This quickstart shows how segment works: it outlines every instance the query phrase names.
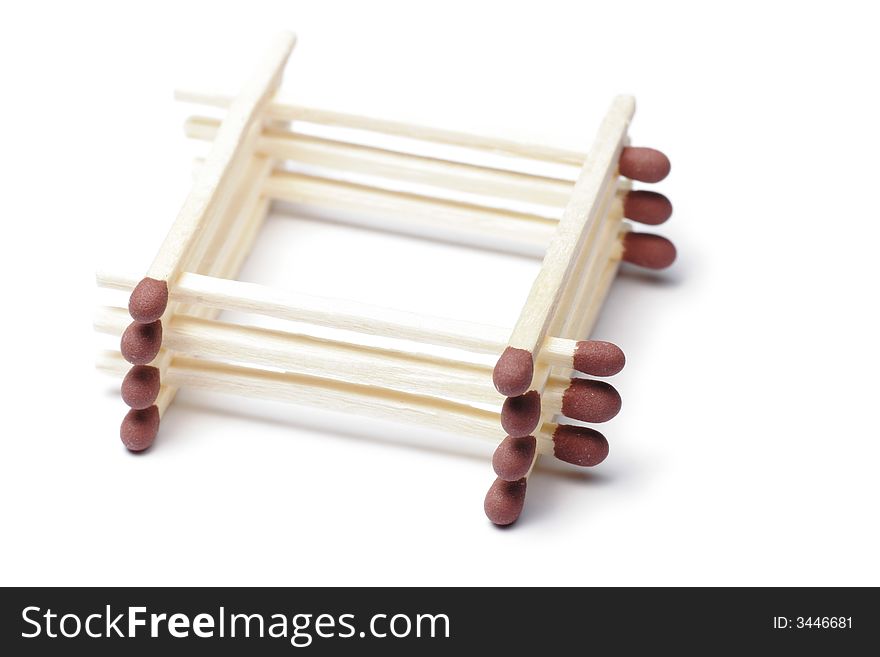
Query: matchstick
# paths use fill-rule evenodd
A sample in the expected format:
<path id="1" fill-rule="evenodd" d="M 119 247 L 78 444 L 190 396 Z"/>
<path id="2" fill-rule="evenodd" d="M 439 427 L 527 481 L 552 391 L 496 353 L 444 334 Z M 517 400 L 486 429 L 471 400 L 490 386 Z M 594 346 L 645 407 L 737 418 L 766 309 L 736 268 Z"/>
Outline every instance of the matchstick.
<path id="1" fill-rule="evenodd" d="M 512 171 L 415 153 L 407 152 L 306 134 L 294 131 L 264 130 L 256 145 L 256 151 L 275 158 L 340 171 L 452 190 L 485 198 L 487 202 L 507 199 L 524 203 L 562 208 L 570 194 L 572 182 L 552 177 Z M 194 116 L 188 118 L 184 125 L 185 134 L 191 138 L 210 141 L 215 138 L 219 121 L 209 117 Z"/>
<path id="2" fill-rule="evenodd" d="M 535 347 L 549 331 L 569 337 L 576 322 L 570 308 L 591 289 L 591 279 L 600 275 L 608 260 L 608 249 L 613 247 L 612 236 L 616 236 L 622 217 L 610 211 L 608 187 L 615 188 L 620 155 L 626 141 L 626 132 L 634 111 L 633 98 L 618 96 L 600 128 L 590 154 L 543 262 L 509 343 L 495 367 L 493 379 L 498 390 L 512 398 L 515 413 L 524 399 L 532 399 L 538 404 L 550 373 L 548 367 L 540 365 L 536 372 Z M 520 445 L 501 443 L 493 460 L 498 477 L 489 490 L 484 501 L 484 510 L 493 523 L 506 526 L 518 518 L 523 506 L 528 477 L 537 462 L 537 453 L 532 454 L 531 462 L 524 458 L 518 462 L 522 469 L 507 470 L 496 465 L 505 461 L 505 450 L 522 450 Z M 528 446 L 528 436 L 521 436 L 522 442 Z M 561 315 L 558 311 L 560 305 L 568 310 Z M 579 312 L 595 312 L 591 306 Z"/>
<path id="3" fill-rule="evenodd" d="M 558 220 L 571 194 L 573 184 L 569 181 L 536 174 L 517 172 L 432 156 L 298 133 L 292 130 L 264 131 L 256 144 L 256 150 L 277 159 L 337 172 L 336 177 L 353 173 L 368 176 L 369 185 L 387 191 L 399 191 L 402 180 L 419 190 L 420 195 L 442 199 L 457 199 L 490 209 L 526 212 L 544 218 Z M 671 204 L 662 194 L 641 190 L 630 193 L 626 188 L 621 195 L 625 216 L 634 221 L 656 225 L 668 219 L 672 210 Z M 204 117 L 190 117 L 185 124 L 185 133 L 192 138 L 212 140 L 217 132 L 218 120 Z M 641 164 L 637 157 L 634 164 Z"/>
<path id="4" fill-rule="evenodd" d="M 578 324 L 581 317 L 598 313 L 598 306 L 594 305 L 593 290 L 610 287 L 611 279 L 603 275 L 613 254 L 622 250 L 617 236 L 620 229 L 620 215 L 603 209 L 600 213 L 602 220 L 598 233 L 591 237 L 596 243 L 587 245 L 577 259 L 574 272 L 566 283 L 561 306 L 570 310 L 554 317 L 551 327 L 552 331 L 573 336 L 572 327 Z M 504 451 L 514 449 L 518 451 L 528 438 L 533 428 L 557 414 L 553 391 L 545 388 L 551 379 L 549 366 L 540 362 L 534 375 L 533 390 L 521 396 L 507 398 L 502 409 L 502 426 L 518 440 L 516 444 L 501 443 L 493 461 L 507 462 Z M 496 474 L 503 479 L 513 481 L 529 476 L 536 463 L 535 459 L 530 463 L 522 460 L 520 469 L 496 469 Z M 590 416 L 578 412 L 570 406 L 562 413 L 573 420 L 594 421 Z M 607 416 L 609 420 L 620 409 L 620 398 L 614 390 L 615 404 L 614 413 Z M 510 508 L 506 508 L 502 515 L 505 519 L 514 517 Z M 586 387 L 591 387 L 599 383 L 586 381 L 581 384 Z M 623 366 L 623 356 L 619 349 L 620 359 L 618 369 Z M 602 208 L 608 208 L 608 191 Z M 509 428 L 518 428 L 519 432 L 511 432 Z M 534 407 L 539 409 L 536 417 Z M 495 520 L 499 516 L 489 515 Z"/>
<path id="5" fill-rule="evenodd" d="M 543 342 L 562 295 L 564 285 L 584 244 L 586 235 L 600 218 L 598 214 L 602 198 L 602 193 L 617 170 L 617 163 L 629 123 L 634 112 L 634 99 L 622 95 L 615 100 L 599 131 L 587 162 L 547 250 L 542 266 L 534 282 L 519 319 L 495 368 L 493 377 L 497 390 L 507 396 L 517 396 L 527 393 L 532 383 L 536 354 Z"/>
<path id="6" fill-rule="evenodd" d="M 466 202 L 428 197 L 424 195 L 378 188 L 353 182 L 330 180 L 302 173 L 277 172 L 266 182 L 266 193 L 275 199 L 291 203 L 308 213 L 318 212 L 317 217 L 341 218 L 350 223 L 402 233 L 462 243 L 535 257 L 545 250 L 557 224 L 554 220 L 523 212 L 491 208 Z"/>
<path id="7" fill-rule="evenodd" d="M 270 104 L 266 109 L 267 116 L 287 122 L 304 122 L 313 124 L 381 134 L 416 141 L 443 144 L 469 150 L 481 151 L 523 160 L 533 160 L 562 166 L 556 178 L 561 181 L 577 182 L 589 154 L 573 150 L 497 138 L 438 128 L 297 105 L 277 101 Z M 664 177 L 663 168 L 668 172 L 668 161 L 663 164 L 665 156 L 655 151 L 653 156 L 646 152 L 652 149 L 627 148 L 627 157 L 622 158 L 619 163 L 621 173 L 629 178 L 649 182 L 656 182 Z M 221 108 L 231 107 L 232 97 L 217 93 L 186 90 L 175 90 L 175 98 L 179 101 Z M 516 162 L 508 162 L 509 170 L 515 171 L 519 170 Z M 657 169 L 658 161 L 662 166 Z"/>
<path id="8" fill-rule="evenodd" d="M 472 134 L 468 133 L 315 108 L 311 108 L 282 102 L 274 102 L 267 107 L 267 115 L 273 118 L 293 122 L 299 121 L 321 125 L 373 132 L 403 138 L 449 145 L 474 150 L 480 150 L 511 157 L 537 160 L 570 167 L 571 183 L 576 180 L 578 171 L 586 158 L 586 154 L 577 151 Z M 174 97 L 180 101 L 222 108 L 230 107 L 232 97 L 216 93 L 185 90 L 177 90 Z"/>
<path id="9" fill-rule="evenodd" d="M 179 315 L 165 331 L 163 346 L 171 353 L 203 359 L 283 369 L 292 373 L 330 378 L 357 384 L 498 407 L 503 399 L 491 384 L 491 366 L 397 349 L 370 347 L 340 340 L 322 339 L 286 332 Z M 584 422 L 601 423 L 612 419 L 620 409 L 620 396 L 612 386 L 602 381 L 556 376 L 549 379 L 543 405 L 543 411 L 548 420 L 559 414 Z M 516 414 L 502 415 L 502 426 L 510 435 L 524 435 L 521 424 L 528 423 L 527 434 L 537 427 L 542 409 L 540 405 L 530 408 L 520 408 Z M 125 311 L 117 308 L 103 308 L 98 311 L 95 324 L 97 330 L 118 335 L 126 325 Z M 155 385 L 152 379 L 132 381 L 124 394 L 137 401 L 132 407 L 143 407 L 154 403 L 150 395 Z"/>
<path id="10" fill-rule="evenodd" d="M 253 234 L 267 212 L 268 203 L 260 194 L 260 176 L 266 176 L 272 163 L 261 156 L 254 159 L 238 191 L 237 198 L 222 212 L 216 234 L 226 238 L 221 244 L 217 239 L 203 240 L 194 256 L 198 269 L 221 275 L 236 273 L 250 247 Z M 171 361 L 172 352 L 166 346 L 150 366 L 135 366 L 123 380 L 122 391 L 123 399 L 133 409 L 125 417 L 120 431 L 123 442 L 130 450 L 141 451 L 151 446 L 157 432 L 159 421 L 176 395 L 177 388 L 161 381 Z M 188 306 L 172 299 L 167 311 L 177 317 L 184 311 L 195 317 L 215 317 L 219 310 L 199 305 Z"/>
<path id="11" fill-rule="evenodd" d="M 175 387 L 188 387 L 209 391 L 318 407 L 379 419 L 419 425 L 458 435 L 471 436 L 497 443 L 499 439 L 497 428 L 498 413 L 445 400 L 298 374 L 276 372 L 178 356 L 174 356 L 166 374 L 169 384 Z M 558 459 L 583 467 L 590 467 L 599 463 L 607 452 L 607 443 L 601 433 L 587 428 L 545 424 L 536 435 L 537 449 Z M 125 363 L 116 352 L 104 352 L 98 358 L 98 368 L 108 373 L 118 375 L 125 371 Z"/>
<path id="12" fill-rule="evenodd" d="M 668 266 L 675 259 L 675 250 L 671 242 L 658 236 L 633 234 L 623 227 L 626 232 L 623 239 L 608 240 L 608 236 L 620 234 L 622 216 L 612 207 L 603 230 L 607 236 L 600 241 L 606 245 L 598 247 L 601 254 L 589 262 L 589 271 L 576 287 L 571 287 L 571 281 L 567 281 L 562 306 L 566 308 L 582 308 L 578 314 L 557 315 L 551 323 L 552 332 L 564 337 L 581 337 L 590 333 L 622 258 L 639 264 L 662 268 Z M 539 454 L 531 450 L 531 463 L 526 467 L 528 460 L 523 454 L 530 444 L 531 436 L 509 437 L 499 445 L 492 462 L 498 477 L 488 491 L 484 504 L 485 512 L 494 523 L 504 525 L 514 522 L 518 517 L 523 506 L 528 479 L 536 464 Z M 664 161 L 639 173 L 647 179 L 660 179 L 668 173 L 668 160 L 663 156 Z M 542 363 L 534 374 L 532 385 L 539 394 L 549 379 L 549 368 Z M 537 423 L 541 425 L 554 410 L 545 406 Z M 511 455 L 517 459 L 514 465 L 510 466 Z M 516 399 L 522 405 L 521 398 L 511 398 L 505 404 Z M 598 271 L 601 281 L 593 281 Z M 629 162 L 628 171 L 633 171 L 633 163 Z M 509 409 L 504 407 L 501 418 Z M 576 299 L 582 299 L 579 307 Z M 524 398 L 537 393 L 528 393 Z M 530 425 L 523 425 L 524 431 Z"/>
<path id="13" fill-rule="evenodd" d="M 502 348 L 510 329 L 395 310 L 347 300 L 325 298 L 272 288 L 267 286 L 185 272 L 180 275 L 170 298 L 184 304 L 196 304 L 222 310 L 256 314 L 291 321 L 349 330 L 354 332 L 415 341 L 487 354 L 497 354 Z M 539 360 L 545 360 L 551 365 L 574 370 L 589 375 L 603 376 L 616 363 L 601 361 L 588 341 L 577 341 L 547 336 L 539 353 Z M 132 278 L 114 273 L 98 272 L 98 286 L 129 291 L 134 283 Z"/>
<path id="14" fill-rule="evenodd" d="M 254 74 L 231 103 L 198 179 L 193 187 L 148 271 L 146 278 L 134 289 L 130 303 L 131 316 L 138 322 L 149 323 L 159 320 L 167 307 L 169 287 L 212 216 L 218 196 L 227 188 L 226 183 L 240 156 L 245 150 L 245 138 L 261 111 L 271 98 L 280 83 L 283 70 L 295 42 L 295 35 L 283 32 L 275 39 Z"/>
<path id="15" fill-rule="evenodd" d="M 215 226 L 231 199 L 251 157 L 254 143 L 262 128 L 258 119 L 261 111 L 271 98 L 280 83 L 283 69 L 295 42 L 293 34 L 284 33 L 276 37 L 253 76 L 243 87 L 238 97 L 231 105 L 217 135 L 205 164 L 146 276 L 132 291 L 129 302 L 129 310 L 134 322 L 123 335 L 121 347 L 126 358 L 137 367 L 141 367 L 158 355 L 162 337 L 162 317 L 173 314 L 177 307 L 168 308 L 169 285 L 181 270 L 188 266 L 196 270 L 205 265 L 201 260 L 213 257 L 209 252 L 211 244 L 217 249 L 218 233 L 224 233 Z M 120 429 L 121 438 L 128 448 L 137 451 L 150 447 L 155 437 L 160 417 L 176 394 L 176 388 L 161 385 L 161 375 L 168 363 L 168 354 L 161 356 L 154 369 L 148 370 L 151 392 L 158 384 L 159 390 L 155 404 L 145 409 L 132 409 L 125 417 Z M 145 372 L 136 369 L 129 373 L 135 380 Z M 216 264 L 221 270 L 226 263 Z M 207 263 L 211 268 L 217 263 Z"/>
<path id="16" fill-rule="evenodd" d="M 314 176 L 289 172 L 276 172 L 267 180 L 265 192 L 274 199 L 294 204 L 299 213 L 367 227 L 429 239 L 438 239 L 486 249 L 533 257 L 543 257 L 555 231 L 556 221 L 525 213 L 502 210 L 342 181 L 330 180 Z M 670 241 L 659 235 L 632 232 L 626 235 L 625 261 L 650 269 L 665 269 L 675 260 L 675 249 Z M 646 194 L 651 192 L 629 191 L 629 182 L 624 180 L 613 202 L 623 212 L 632 194 Z M 664 197 L 658 195 L 663 203 L 668 203 Z"/>

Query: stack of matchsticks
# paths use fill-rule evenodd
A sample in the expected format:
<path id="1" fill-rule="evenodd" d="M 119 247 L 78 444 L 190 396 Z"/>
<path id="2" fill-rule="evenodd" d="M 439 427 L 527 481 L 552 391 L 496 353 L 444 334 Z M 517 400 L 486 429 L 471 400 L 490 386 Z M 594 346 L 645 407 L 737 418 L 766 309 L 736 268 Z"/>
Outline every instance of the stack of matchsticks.
<path id="1" fill-rule="evenodd" d="M 676 255 L 673 245 L 660 236 L 631 232 L 624 219 L 659 225 L 671 215 L 671 204 L 659 193 L 632 190 L 630 180 L 657 182 L 669 172 L 669 160 L 656 150 L 628 147 L 627 129 L 635 107 L 632 97 L 615 98 L 588 154 L 291 105 L 274 99 L 295 37 L 283 33 L 274 42 L 252 78 L 236 97 L 179 91 L 182 100 L 225 109 L 223 120 L 192 116 L 184 126 L 189 137 L 212 141 L 208 155 L 199 165 L 194 186 L 145 278 L 101 272 L 99 286 L 130 292 L 128 307 L 99 308 L 95 328 L 121 337 L 120 351 L 101 354 L 99 367 L 122 376 L 122 398 L 130 408 L 121 425 L 121 441 L 133 452 L 152 446 L 161 420 L 180 386 L 332 408 L 360 415 L 416 424 L 499 443 L 492 461 L 497 476 L 483 504 L 489 520 L 502 526 L 514 522 L 522 510 L 527 482 L 541 453 L 580 466 L 595 466 L 608 454 L 608 442 L 598 431 L 579 423 L 603 423 L 618 413 L 622 401 L 613 386 L 590 377 L 611 377 L 624 366 L 624 354 L 612 343 L 587 340 L 622 259 L 651 269 L 669 266 Z M 234 280 L 250 252 L 272 201 L 293 202 L 300 211 L 410 234 L 542 257 L 543 262 L 517 323 L 512 329 L 421 315 Z M 219 320 L 221 310 L 293 321 L 284 331 Z M 417 345 L 452 347 L 441 356 Z M 344 329 L 330 339 L 321 328 Z M 486 357 L 500 357 L 493 371 Z M 382 348 L 370 336 L 386 338 Z"/>

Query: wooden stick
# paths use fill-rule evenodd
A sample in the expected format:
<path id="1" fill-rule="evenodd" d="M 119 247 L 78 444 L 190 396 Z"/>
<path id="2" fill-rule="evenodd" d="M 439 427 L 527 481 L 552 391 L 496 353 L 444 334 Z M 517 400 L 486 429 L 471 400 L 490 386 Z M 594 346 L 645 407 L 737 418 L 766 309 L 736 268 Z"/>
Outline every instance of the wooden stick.
<path id="1" fill-rule="evenodd" d="M 494 380 L 499 391 L 508 396 L 522 395 L 531 387 L 534 373 L 535 357 L 547 334 L 563 293 L 565 282 L 570 275 L 587 236 L 599 221 L 604 192 L 617 172 L 617 163 L 634 109 L 633 97 L 622 96 L 616 98 L 600 128 L 586 164 L 549 246 L 541 268 L 534 282 L 521 314 L 495 369 Z"/>
<path id="2" fill-rule="evenodd" d="M 301 121 L 315 124 L 369 131 L 416 140 L 450 145 L 469 149 L 486 151 L 506 156 L 530 159 L 581 168 L 587 155 L 577 151 L 535 144 L 531 144 L 437 128 L 295 105 L 275 101 L 266 109 L 269 117 L 290 121 Z M 222 94 L 184 90 L 177 90 L 174 97 L 180 101 L 223 108 L 230 106 L 231 98 Z M 571 180 L 576 180 L 577 172 L 573 169 Z"/>
<path id="3" fill-rule="evenodd" d="M 184 272 L 179 277 L 171 298 L 182 303 L 196 304 L 221 310 L 258 314 L 279 319 L 338 328 L 371 335 L 377 335 L 463 349 L 486 354 L 499 353 L 510 330 L 500 327 L 433 317 L 379 307 L 352 301 L 324 298 L 248 283 Z M 538 359 L 563 368 L 574 368 L 574 355 L 578 347 L 577 341 L 547 336 L 538 355 Z M 129 291 L 135 283 L 134 277 L 99 271 L 97 278 L 98 286 Z"/>
<path id="4" fill-rule="evenodd" d="M 160 249 L 148 271 L 147 278 L 168 285 L 185 264 L 189 254 L 216 210 L 218 197 L 230 189 L 229 178 L 247 151 L 248 135 L 255 140 L 257 135 L 251 130 L 261 111 L 271 98 L 280 82 L 283 69 L 295 42 L 295 35 L 283 32 L 274 41 L 251 79 L 245 84 L 240 93 L 230 104 L 228 112 L 218 132 L 204 166 Z"/>
<path id="5" fill-rule="evenodd" d="M 257 151 L 281 160 L 291 160 L 299 163 L 429 186 L 486 198 L 483 202 L 495 201 L 494 207 L 507 208 L 500 201 L 509 200 L 541 206 L 546 217 L 558 219 L 573 187 L 570 181 L 532 174 L 516 172 L 419 154 L 402 152 L 380 147 L 309 135 L 292 131 L 264 130 L 256 145 Z M 215 138 L 220 120 L 194 115 L 186 120 L 184 128 L 187 137 L 209 141 Z"/>
<path id="6" fill-rule="evenodd" d="M 283 373 L 218 363 L 206 360 L 174 356 L 166 374 L 169 384 L 175 387 L 187 387 L 254 398 L 276 400 L 352 413 L 356 415 L 400 422 L 410 422 L 460 435 L 471 435 L 494 442 L 499 440 L 497 413 L 441 399 L 398 392 L 380 388 L 297 374 Z M 117 375 L 124 373 L 126 364 L 117 353 L 108 351 L 99 356 L 98 367 L 103 371 Z M 555 427 L 547 425 L 536 434 L 541 449 L 546 453 L 553 453 L 552 438 Z"/>
<path id="7" fill-rule="evenodd" d="M 278 172 L 267 181 L 266 191 L 272 198 L 295 204 L 298 209 L 317 210 L 320 217 L 329 216 L 337 218 L 342 214 L 345 221 L 406 233 L 453 241 L 462 241 L 490 248 L 532 255 L 544 251 L 558 222 L 533 215 L 483 207 L 467 203 L 428 197 L 407 192 L 387 190 L 355 183 L 329 180 L 300 173 Z"/>
<path id="8" fill-rule="evenodd" d="M 535 216 L 441 198 L 366 185 L 315 175 L 277 170 L 267 179 L 265 193 L 274 200 L 292 205 L 291 212 L 307 217 L 366 228 L 533 258 L 542 258 L 553 232 L 554 221 Z M 193 163 L 196 170 L 202 165 L 197 158 Z M 440 212 L 438 217 L 437 202 L 444 205 Z M 522 220 L 538 220 L 531 223 Z M 492 229 L 498 224 L 499 230 Z"/>
<path id="9" fill-rule="evenodd" d="M 254 160 L 239 192 L 238 202 L 229 207 L 226 212 L 227 218 L 198 266 L 201 271 L 223 276 L 237 273 L 251 249 L 256 235 L 268 211 L 268 201 L 260 193 L 262 182 L 273 166 L 273 161 L 259 155 Z M 163 384 L 156 402 L 161 417 L 176 395 L 177 388 L 164 382 L 165 373 L 171 361 L 172 352 L 163 346 L 163 350 L 153 365 L 159 369 Z M 215 318 L 221 310 L 192 303 L 187 310 L 192 317 Z M 173 313 L 178 313 L 185 309 L 184 303 L 176 302 Z M 174 323 L 180 315 L 176 315 L 165 331 L 173 330 Z"/>
<path id="10" fill-rule="evenodd" d="M 171 353 L 195 358 L 275 368 L 304 375 L 317 376 L 423 395 L 499 407 L 503 399 L 491 385 L 491 367 L 449 357 L 439 357 L 406 350 L 363 346 L 356 343 L 299 335 L 289 332 L 240 325 L 178 314 L 163 334 L 163 347 Z M 572 382 L 567 377 L 551 376 L 548 381 L 543 407 L 545 415 L 551 420 L 556 415 L 562 413 L 563 397 Z M 114 335 L 120 335 L 128 323 L 125 308 L 104 307 L 99 309 L 95 321 L 95 329 Z"/>
<path id="11" fill-rule="evenodd" d="M 425 196 L 290 172 L 275 172 L 267 179 L 265 192 L 273 199 L 294 204 L 296 212 L 315 217 L 430 239 L 434 239 L 543 259 L 548 244 L 554 233 L 556 222 L 543 218 Z M 615 203 L 622 206 L 622 198 L 631 186 L 630 181 L 622 181 Z M 438 210 L 438 202 L 445 206 Z"/>
<path id="12" fill-rule="evenodd" d="M 596 255 L 588 260 L 585 273 L 579 285 L 572 286 L 571 298 L 566 299 L 565 307 L 577 307 L 577 312 L 568 311 L 560 317 L 555 318 L 553 328 L 562 335 L 587 338 L 598 316 L 616 273 L 622 252 L 618 235 L 621 228 L 622 215 L 610 213 L 606 216 L 599 240 Z M 545 386 L 551 381 L 550 368 L 543 364 L 539 364 L 535 376 L 537 383 L 535 389 L 544 396 Z M 549 399 L 542 399 L 542 407 L 539 425 L 556 415 L 553 397 Z M 536 453 L 525 476 L 529 477 L 536 466 L 539 457 Z"/>
<path id="13" fill-rule="evenodd" d="M 293 34 L 284 33 L 276 37 L 253 76 L 243 87 L 238 97 L 232 103 L 204 165 L 146 276 L 132 291 L 129 302 L 129 311 L 134 321 L 131 344 L 143 343 L 145 333 L 138 325 L 163 325 L 157 321 L 164 316 L 166 325 L 180 307 L 178 302 L 168 306 L 169 293 L 179 272 L 188 268 L 197 271 L 221 272 L 233 261 L 242 259 L 233 249 L 222 244 L 224 216 L 233 197 L 242 195 L 238 183 L 249 167 L 254 146 L 262 128 L 261 112 L 279 86 L 284 67 L 295 42 Z M 165 349 L 154 362 L 161 386 L 153 407 L 129 412 L 124 419 L 120 431 L 124 443 L 129 449 L 143 450 L 153 443 L 162 416 L 176 394 L 176 387 L 161 381 L 170 361 L 170 354 Z M 216 314 L 214 309 L 197 309 L 195 313 Z M 259 198 L 259 188 L 244 193 Z M 122 341 L 124 350 L 130 332 L 126 331 Z"/>

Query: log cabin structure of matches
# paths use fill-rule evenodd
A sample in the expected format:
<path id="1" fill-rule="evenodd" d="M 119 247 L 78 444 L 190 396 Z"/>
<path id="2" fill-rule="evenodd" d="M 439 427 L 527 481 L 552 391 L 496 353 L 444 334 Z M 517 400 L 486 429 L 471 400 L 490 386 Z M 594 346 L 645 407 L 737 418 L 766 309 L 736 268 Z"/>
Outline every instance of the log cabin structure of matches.
<path id="1" fill-rule="evenodd" d="M 588 339 L 621 261 L 659 270 L 675 259 L 674 245 L 659 235 L 631 231 L 628 221 L 659 225 L 671 215 L 671 203 L 658 192 L 632 189 L 632 181 L 655 183 L 667 176 L 670 161 L 657 150 L 629 146 L 627 130 L 635 109 L 632 96 L 614 98 L 588 154 L 282 103 L 275 98 L 295 36 L 278 34 L 251 77 L 235 97 L 199 92 L 177 92 L 180 100 L 226 110 L 223 120 L 192 116 L 185 125 L 188 137 L 212 142 L 190 192 L 144 278 L 99 272 L 98 286 L 130 292 L 128 307 L 100 307 L 95 329 L 121 337 L 120 352 L 101 353 L 98 368 L 122 377 L 121 396 L 130 409 L 121 423 L 121 440 L 130 451 L 142 451 L 153 445 L 161 419 L 182 387 L 318 406 L 480 438 L 498 443 L 492 461 L 496 477 L 483 501 L 486 515 L 496 525 L 511 525 L 522 512 L 528 480 L 540 455 L 585 467 L 597 466 L 609 452 L 605 436 L 584 424 L 605 422 L 618 413 L 622 400 L 613 386 L 597 378 L 614 376 L 625 365 L 623 352 L 613 343 Z M 443 319 L 235 281 L 274 199 L 331 212 L 355 212 L 374 217 L 371 226 L 544 258 L 518 320 L 512 328 Z M 302 330 L 277 330 L 219 321 L 220 311 L 262 315 L 306 325 L 344 329 L 345 339 L 318 338 Z M 475 364 L 473 359 L 431 355 L 412 347 L 413 343 L 456 348 L 452 350 L 497 356 L 496 366 Z M 389 137 L 391 145 L 376 146 L 350 137 L 353 133 Z M 357 336 L 378 336 L 401 342 L 393 348 L 378 348 Z M 412 146 L 420 143 L 446 146 L 443 156 L 426 155 Z M 304 124 L 339 130 L 330 138 L 297 129 Z M 549 164 L 556 174 L 535 173 L 528 163 Z M 344 173 L 369 173 L 368 182 L 352 183 Z M 289 170 L 289 162 L 310 165 L 309 174 Z M 401 182 L 417 184 L 417 191 L 401 191 Z M 491 156 L 491 164 L 479 163 L 481 156 Z"/>

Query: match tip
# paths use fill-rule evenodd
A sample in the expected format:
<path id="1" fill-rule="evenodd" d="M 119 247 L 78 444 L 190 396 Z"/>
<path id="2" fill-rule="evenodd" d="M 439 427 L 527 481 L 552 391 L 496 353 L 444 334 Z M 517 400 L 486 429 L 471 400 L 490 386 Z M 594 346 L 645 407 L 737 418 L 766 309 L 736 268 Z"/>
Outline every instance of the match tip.
<path id="1" fill-rule="evenodd" d="M 516 437 L 508 436 L 499 444 L 494 453 L 492 461 L 493 468 L 498 477 L 509 482 L 521 479 L 527 474 L 533 462 L 536 450 L 536 439 L 533 435 Z"/>
<path id="2" fill-rule="evenodd" d="M 160 350 L 162 342 L 162 325 L 160 319 L 153 322 L 145 324 L 133 322 L 128 326 L 121 337 L 120 349 L 125 360 L 134 365 L 146 365 L 154 359 Z"/>
<path id="3" fill-rule="evenodd" d="M 493 372 L 493 381 L 496 388 L 501 394 L 509 397 L 522 395 L 528 390 L 532 380 L 534 369 L 534 363 L 532 355 L 529 351 L 508 346 L 498 360 Z"/>
<path id="4" fill-rule="evenodd" d="M 620 395 L 613 386 L 603 381 L 584 379 L 572 379 L 570 386 L 564 391 L 561 411 L 567 417 L 585 422 L 600 423 L 609 421 L 619 413 L 622 403 Z"/>
<path id="5" fill-rule="evenodd" d="M 648 183 L 654 183 L 662 181 L 669 173 L 671 169 L 671 164 L 667 156 L 659 150 L 643 147 L 624 147 L 621 153 L 618 165 L 619 173 L 628 178 Z"/>
<path id="6" fill-rule="evenodd" d="M 496 525 L 503 526 L 509 525 L 516 521 L 521 514 L 524 503 L 527 485 L 527 480 L 523 478 L 513 481 L 507 481 L 498 477 L 488 491 L 484 503 L 484 510 L 489 520 Z"/>
<path id="7" fill-rule="evenodd" d="M 597 465 L 606 459 L 609 451 L 609 446 L 606 438 L 599 432 L 589 428 L 570 425 L 559 425 L 553 434 L 554 456 L 559 460 L 583 467 L 589 467 Z"/>
<path id="8" fill-rule="evenodd" d="M 121 395 L 123 400 L 129 407 L 139 410 L 146 409 L 154 403 L 160 391 L 160 372 L 156 367 L 141 365 L 136 365 L 130 369 L 124 378 L 121 385 Z"/>
<path id="9" fill-rule="evenodd" d="M 144 451 L 152 445 L 157 434 L 160 420 L 159 413 L 157 406 L 153 405 L 145 409 L 131 409 L 123 419 L 120 429 L 120 436 L 123 443 L 129 451 L 138 452 Z"/>
<path id="10" fill-rule="evenodd" d="M 674 244 L 663 236 L 645 233 L 628 232 L 624 238 L 623 245 L 624 249 L 623 260 L 632 264 L 652 269 L 663 269 L 668 267 L 675 261 L 677 254 Z"/>
<path id="11" fill-rule="evenodd" d="M 573 368 L 577 371 L 593 376 L 608 377 L 619 373 L 625 365 L 626 360 L 624 352 L 616 345 L 610 342 L 594 340 L 577 341 L 575 352 L 573 356 Z"/>
<path id="12" fill-rule="evenodd" d="M 129 302 L 129 311 L 132 318 L 136 321 L 142 323 L 150 323 L 160 319 L 167 307 L 169 292 L 167 282 L 147 277 L 140 281 L 131 294 Z"/>
<path id="13" fill-rule="evenodd" d="M 656 192 L 644 190 L 629 191 L 624 198 L 624 217 L 644 224 L 655 225 L 661 224 L 669 219 L 673 211 L 672 205 L 668 198 L 662 194 Z"/>
<path id="14" fill-rule="evenodd" d="M 538 425 L 541 414 L 541 397 L 537 391 L 532 390 L 522 395 L 507 398 L 502 406 L 501 417 L 501 425 L 505 432 L 512 436 L 526 436 L 533 432 Z"/>

